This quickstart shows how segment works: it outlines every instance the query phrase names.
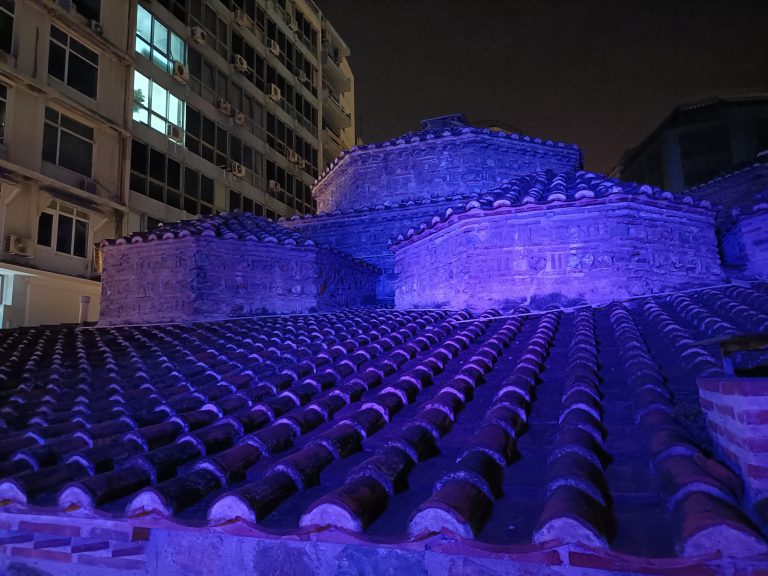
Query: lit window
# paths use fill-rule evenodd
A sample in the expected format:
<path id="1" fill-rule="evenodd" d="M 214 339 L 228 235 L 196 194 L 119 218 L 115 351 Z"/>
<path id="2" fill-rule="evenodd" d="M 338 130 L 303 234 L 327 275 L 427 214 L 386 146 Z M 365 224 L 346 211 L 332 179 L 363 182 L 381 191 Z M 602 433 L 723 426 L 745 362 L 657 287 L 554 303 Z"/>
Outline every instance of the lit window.
<path id="1" fill-rule="evenodd" d="M 92 171 L 93 141 L 93 129 L 47 106 L 45 113 L 42 159 L 81 174 L 90 178 Z"/>
<path id="2" fill-rule="evenodd" d="M 184 42 L 179 36 L 172 32 L 149 12 L 139 5 L 137 15 L 136 52 L 145 57 L 170 74 L 173 74 L 173 61 L 179 61 L 186 64 L 186 47 Z"/>
<path id="3" fill-rule="evenodd" d="M 99 58 L 98 54 L 55 26 L 51 26 L 51 32 L 48 73 L 78 91 L 93 99 L 97 97 L 98 72 Z"/>
<path id="4" fill-rule="evenodd" d="M 184 128 L 185 103 L 157 83 L 135 71 L 134 76 L 134 99 L 133 120 L 147 125 L 161 133 L 168 134 L 169 123 L 180 128 Z"/>
<path id="5" fill-rule="evenodd" d="M 83 258 L 87 258 L 87 251 L 89 231 L 89 213 L 85 211 L 54 200 L 48 206 L 39 216 L 37 244 L 55 249 L 57 252 Z"/>
<path id="6" fill-rule="evenodd" d="M 0 144 L 4 143 L 5 120 L 7 101 L 7 88 L 4 84 L 0 84 Z"/>
<path id="7" fill-rule="evenodd" d="M 10 53 L 12 44 L 14 17 L 14 0 L 0 0 L 0 51 Z"/>

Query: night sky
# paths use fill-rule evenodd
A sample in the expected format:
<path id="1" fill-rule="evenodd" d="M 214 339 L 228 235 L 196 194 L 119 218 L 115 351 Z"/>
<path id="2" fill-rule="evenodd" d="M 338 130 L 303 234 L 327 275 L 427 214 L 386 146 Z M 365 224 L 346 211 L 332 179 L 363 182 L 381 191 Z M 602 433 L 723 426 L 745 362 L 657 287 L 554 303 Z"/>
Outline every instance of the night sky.
<path id="1" fill-rule="evenodd" d="M 768 0 L 685 1 L 674 0 L 315 0 L 350 47 L 352 68 L 355 76 L 358 134 L 367 142 L 381 141 L 418 128 L 422 118 L 463 111 L 470 120 L 494 120 L 518 128 L 523 134 L 581 145 L 587 169 L 609 173 L 625 149 L 641 141 L 678 104 L 719 95 L 768 88 Z"/>

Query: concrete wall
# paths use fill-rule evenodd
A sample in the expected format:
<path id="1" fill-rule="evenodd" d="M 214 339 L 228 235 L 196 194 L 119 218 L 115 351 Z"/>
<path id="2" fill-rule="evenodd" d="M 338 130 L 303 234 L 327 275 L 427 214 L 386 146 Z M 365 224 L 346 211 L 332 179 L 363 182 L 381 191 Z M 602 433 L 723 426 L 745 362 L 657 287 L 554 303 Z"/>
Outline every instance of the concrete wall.
<path id="1" fill-rule="evenodd" d="M 356 214 L 350 214 L 281 221 L 281 225 L 297 231 L 319 244 L 331 246 L 372 264 L 382 270 L 376 289 L 376 297 L 382 305 L 392 305 L 394 301 L 395 286 L 394 257 L 388 246 L 388 241 L 412 227 L 418 228 L 420 224 L 429 222 L 436 213 L 444 213 L 448 207 L 456 205 L 457 201 L 450 200 L 441 202 L 423 204 L 397 209 L 387 209 Z"/>
<path id="2" fill-rule="evenodd" d="M 741 217 L 724 237 L 722 242 L 724 264 L 747 275 L 751 278 L 768 278 L 768 209 L 763 209 L 751 215 Z"/>
<path id="3" fill-rule="evenodd" d="M 106 325 L 137 323 L 201 321 L 266 313 L 303 313 L 327 310 L 346 305 L 372 304 L 378 272 L 351 259 L 316 248 L 262 244 L 216 238 L 191 237 L 182 239 L 106 247 L 102 284 L 102 303 L 100 323 Z"/>
<path id="4" fill-rule="evenodd" d="M 588 302 L 596 303 L 694 285 L 717 283 L 721 276 L 712 213 L 676 206 L 662 207 L 631 201 L 604 203 L 594 199 L 556 208 L 545 206 L 503 208 L 488 212 L 474 210 L 451 218 L 447 223 L 395 246 L 396 272 L 395 305 L 399 308 L 424 307 L 472 308 L 478 310 L 496 307 L 507 309 L 521 303 L 535 304 Z"/>
<path id="5" fill-rule="evenodd" d="M 542 169 L 565 171 L 579 169 L 581 159 L 578 149 L 568 146 L 553 146 L 509 138 L 503 133 L 499 135 L 476 133 L 477 129 L 467 128 L 467 133 L 411 143 L 405 141 L 395 146 L 362 149 L 343 156 L 338 165 L 312 189 L 320 212 L 368 207 L 386 203 L 482 192 L 492 189 L 514 176 Z"/>

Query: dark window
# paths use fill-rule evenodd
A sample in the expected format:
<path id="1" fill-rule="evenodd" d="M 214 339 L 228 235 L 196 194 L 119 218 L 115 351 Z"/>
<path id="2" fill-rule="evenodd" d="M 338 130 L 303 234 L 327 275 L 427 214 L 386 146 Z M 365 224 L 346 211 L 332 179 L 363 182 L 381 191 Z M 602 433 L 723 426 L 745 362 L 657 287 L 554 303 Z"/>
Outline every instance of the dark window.
<path id="1" fill-rule="evenodd" d="M 51 26 L 51 35 L 49 47 L 49 62 L 48 73 L 78 91 L 93 99 L 97 96 L 99 55 L 55 26 Z"/>
<path id="2" fill-rule="evenodd" d="M 12 45 L 14 17 L 14 0 L 0 0 L 0 51 L 10 53 Z"/>
<path id="3" fill-rule="evenodd" d="M 7 88 L 4 84 L 0 84 L 0 144 L 4 142 L 5 122 L 6 113 L 7 97 Z"/>
<path id="4" fill-rule="evenodd" d="M 53 215 L 47 212 L 43 212 L 39 215 L 37 243 L 44 246 L 51 247 L 53 224 Z"/>
<path id="5" fill-rule="evenodd" d="M 43 160 L 53 163 L 86 176 L 90 178 L 92 170 L 93 136 L 93 129 L 51 108 L 46 108 L 43 141 Z"/>
<path id="6" fill-rule="evenodd" d="M 100 21 L 100 16 L 101 0 L 73 0 L 77 12 L 79 13 L 89 20 Z"/>

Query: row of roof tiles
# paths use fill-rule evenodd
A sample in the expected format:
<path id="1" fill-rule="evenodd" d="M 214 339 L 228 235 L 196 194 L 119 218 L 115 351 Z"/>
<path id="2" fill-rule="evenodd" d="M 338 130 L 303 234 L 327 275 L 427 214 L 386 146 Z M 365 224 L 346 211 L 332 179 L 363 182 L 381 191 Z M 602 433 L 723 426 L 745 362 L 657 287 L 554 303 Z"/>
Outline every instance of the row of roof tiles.
<path id="1" fill-rule="evenodd" d="M 700 338 L 768 327 L 767 286 L 735 287 L 642 302 L 634 310 L 618 304 L 609 309 L 496 320 L 498 313 L 354 311 L 330 315 L 253 319 L 190 325 L 97 329 L 34 329 L 5 332 L 0 340 L 0 394 L 5 425 L 0 434 L 0 500 L 67 513 L 126 516 L 153 514 L 183 522 L 218 524 L 240 520 L 291 529 L 330 525 L 358 532 L 375 531 L 401 540 L 444 529 L 475 539 L 497 538 L 498 516 L 514 517 L 517 494 L 511 486 L 519 460 L 534 456 L 519 449 L 538 428 L 554 426 L 554 441 L 536 447 L 548 454 L 538 482 L 539 518 L 528 537 L 536 542 L 556 540 L 606 547 L 612 545 L 612 505 L 625 496 L 610 490 L 611 462 L 628 456 L 611 452 L 604 439 L 641 432 L 649 449 L 646 457 L 660 481 L 664 514 L 676 528 L 676 552 L 687 555 L 703 554 L 719 541 L 727 555 L 764 554 L 766 542 L 739 503 L 740 479 L 712 458 L 676 417 L 676 386 L 645 342 L 658 340 L 687 373 L 690 387 L 695 376 L 720 374 L 719 360 L 695 342 Z M 627 391 L 633 396 L 635 426 L 606 426 L 604 386 L 618 376 L 604 362 L 618 362 L 627 375 Z M 556 423 L 542 423 L 535 415 L 553 401 L 561 406 Z M 615 339 L 620 355 L 598 361 L 599 349 Z M 473 434 L 455 436 L 471 417 Z M 630 522 L 643 522 L 647 510 L 638 510 Z M 564 372 L 556 362 L 565 353 Z"/>

